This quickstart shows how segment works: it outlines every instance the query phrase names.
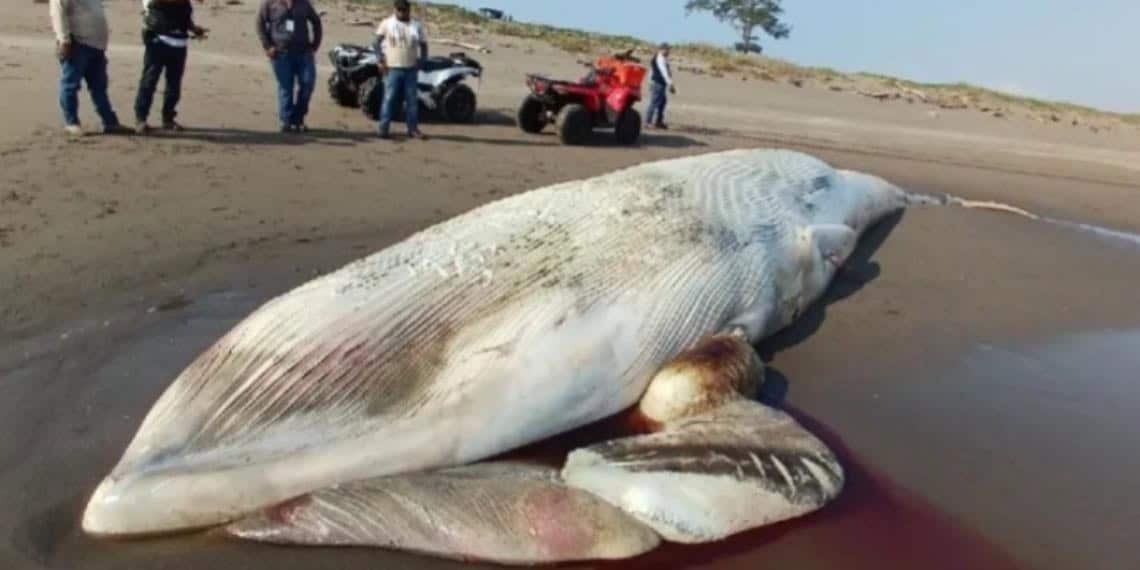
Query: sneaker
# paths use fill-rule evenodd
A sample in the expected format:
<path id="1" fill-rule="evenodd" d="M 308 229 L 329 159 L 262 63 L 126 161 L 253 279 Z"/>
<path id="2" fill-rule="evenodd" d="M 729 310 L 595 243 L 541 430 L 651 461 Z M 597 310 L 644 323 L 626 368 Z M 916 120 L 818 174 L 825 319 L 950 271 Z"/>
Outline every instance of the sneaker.
<path id="1" fill-rule="evenodd" d="M 658 122 L 660 123 L 655 123 L 655 128 L 662 130 L 669 130 L 669 128 L 667 124 Z"/>
<path id="2" fill-rule="evenodd" d="M 420 131 L 419 130 L 408 133 L 408 138 L 411 139 L 428 140 L 429 137 Z"/>
<path id="3" fill-rule="evenodd" d="M 130 129 L 123 125 L 119 124 L 115 125 L 105 126 L 103 130 L 104 134 L 109 135 L 125 135 L 134 134 L 134 130 Z"/>
<path id="4" fill-rule="evenodd" d="M 85 133 L 81 126 L 77 124 L 72 125 L 67 125 L 63 128 L 66 135 L 77 138 L 82 137 L 86 134 Z"/>
<path id="5" fill-rule="evenodd" d="M 172 119 L 170 120 L 164 120 L 162 129 L 175 132 L 181 132 L 185 130 L 183 126 L 174 120 Z"/>
<path id="6" fill-rule="evenodd" d="M 290 133 L 294 131 L 294 127 L 292 125 L 286 124 L 282 124 L 280 127 L 280 132 L 283 133 Z"/>
<path id="7" fill-rule="evenodd" d="M 146 121 L 137 121 L 135 127 L 135 133 L 139 135 L 145 135 L 150 132 L 150 128 Z"/>
<path id="8" fill-rule="evenodd" d="M 306 124 L 303 123 L 299 123 L 294 126 L 295 131 L 299 133 L 306 133 L 310 130 L 309 129 Z"/>

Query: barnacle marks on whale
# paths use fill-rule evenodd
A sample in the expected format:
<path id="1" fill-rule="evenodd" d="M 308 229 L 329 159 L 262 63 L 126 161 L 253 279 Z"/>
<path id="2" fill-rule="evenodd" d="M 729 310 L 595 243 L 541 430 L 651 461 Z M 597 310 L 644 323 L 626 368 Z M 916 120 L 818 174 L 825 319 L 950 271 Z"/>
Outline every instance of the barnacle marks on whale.
<path id="1" fill-rule="evenodd" d="M 788 324 L 821 293 L 863 229 L 904 204 L 902 192 L 877 177 L 833 169 L 812 157 L 787 151 L 742 150 L 650 163 L 591 179 L 558 184 L 492 203 L 436 226 L 268 302 L 225 335 L 181 373 L 153 406 L 120 460 L 95 491 L 84 514 L 83 528 L 93 534 L 130 535 L 212 526 L 310 492 L 351 481 L 468 464 L 608 416 L 637 403 L 656 371 L 700 338 L 732 328 L 754 341 Z"/>

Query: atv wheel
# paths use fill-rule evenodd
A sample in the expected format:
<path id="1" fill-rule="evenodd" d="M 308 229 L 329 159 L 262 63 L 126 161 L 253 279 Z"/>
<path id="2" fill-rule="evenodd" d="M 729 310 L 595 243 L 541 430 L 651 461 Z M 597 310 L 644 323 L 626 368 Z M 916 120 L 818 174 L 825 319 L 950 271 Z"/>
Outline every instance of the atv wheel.
<path id="1" fill-rule="evenodd" d="M 354 107 L 358 106 L 357 94 L 353 91 L 352 86 L 340 73 L 335 72 L 329 75 L 328 84 L 328 88 L 330 96 L 338 105 L 346 107 Z"/>
<path id="2" fill-rule="evenodd" d="M 440 102 L 440 109 L 445 120 L 455 123 L 468 123 L 472 121 L 475 115 L 477 102 L 475 93 L 467 85 L 457 84 L 444 93 Z"/>
<path id="3" fill-rule="evenodd" d="M 619 144 L 628 145 L 636 144 L 640 136 L 642 127 L 642 120 L 639 113 L 636 109 L 630 108 L 620 114 L 615 124 L 615 138 Z"/>
<path id="4" fill-rule="evenodd" d="M 546 127 L 545 106 L 541 100 L 533 96 L 527 96 L 520 106 L 517 112 L 517 123 L 520 129 L 526 133 L 535 134 L 539 133 Z"/>
<path id="5" fill-rule="evenodd" d="M 592 124 L 589 111 L 582 104 L 570 104 L 564 107 L 558 118 L 558 129 L 560 138 L 563 143 L 569 145 L 583 145 L 588 139 L 592 130 Z"/>
<path id="6" fill-rule="evenodd" d="M 359 86 L 357 94 L 359 106 L 366 117 L 373 121 L 377 121 L 380 116 L 380 109 L 383 99 L 384 84 L 381 77 L 370 77 Z"/>

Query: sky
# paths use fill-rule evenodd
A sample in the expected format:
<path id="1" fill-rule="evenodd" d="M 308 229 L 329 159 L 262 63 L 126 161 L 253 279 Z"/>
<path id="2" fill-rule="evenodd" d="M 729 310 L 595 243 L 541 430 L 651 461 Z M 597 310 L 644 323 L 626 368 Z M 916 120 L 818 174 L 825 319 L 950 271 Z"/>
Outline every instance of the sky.
<path id="1" fill-rule="evenodd" d="M 961 0 L 954 2 L 935 0 L 783 0 L 786 20 L 793 30 L 789 39 L 761 38 L 766 54 L 808 65 L 829 67 L 843 71 L 869 71 L 925 82 L 968 82 L 1017 94 L 1073 102 L 1116 111 L 1140 113 L 1140 0 Z M 736 40 L 734 30 L 705 14 L 685 15 L 684 0 L 442 0 L 471 8 L 490 7 L 504 10 L 517 20 L 635 36 L 654 41 L 684 42 L 698 41 L 729 45 Z"/>

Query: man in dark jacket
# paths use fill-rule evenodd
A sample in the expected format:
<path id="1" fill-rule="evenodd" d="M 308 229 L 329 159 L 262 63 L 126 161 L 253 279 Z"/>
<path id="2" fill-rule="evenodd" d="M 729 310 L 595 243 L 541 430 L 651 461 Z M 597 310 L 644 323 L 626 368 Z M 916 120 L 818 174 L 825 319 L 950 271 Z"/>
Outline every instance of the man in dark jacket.
<path id="1" fill-rule="evenodd" d="M 668 129 L 664 120 L 664 116 L 667 99 L 666 91 L 672 94 L 676 93 L 668 58 L 670 54 L 670 45 L 663 42 L 651 62 L 651 96 L 646 122 L 660 129 Z"/>
<path id="2" fill-rule="evenodd" d="M 165 130 L 180 131 L 184 128 L 176 121 L 176 109 L 181 93 L 181 84 L 186 64 L 189 38 L 203 38 L 207 30 L 196 25 L 193 21 L 193 8 L 190 0 L 142 0 L 144 11 L 144 28 L 142 34 L 144 46 L 144 62 L 135 103 L 136 133 L 145 134 L 149 131 L 147 120 L 160 76 L 165 73 L 166 86 L 162 111 L 162 125 Z"/>
<path id="3" fill-rule="evenodd" d="M 305 122 L 309 104 L 316 82 L 316 69 L 314 52 L 319 49 L 322 37 L 322 27 L 319 15 L 308 0 L 263 0 L 257 16 L 257 32 L 266 55 L 270 59 L 278 85 L 278 109 L 282 132 L 303 132 L 307 130 Z"/>

